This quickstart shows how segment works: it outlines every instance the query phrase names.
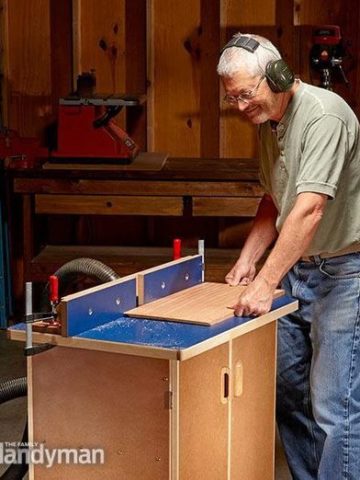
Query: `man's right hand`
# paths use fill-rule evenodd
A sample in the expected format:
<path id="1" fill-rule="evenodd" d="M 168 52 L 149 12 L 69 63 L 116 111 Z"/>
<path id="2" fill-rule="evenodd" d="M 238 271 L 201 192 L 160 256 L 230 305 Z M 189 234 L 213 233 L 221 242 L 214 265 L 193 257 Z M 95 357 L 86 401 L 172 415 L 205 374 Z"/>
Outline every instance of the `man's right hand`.
<path id="1" fill-rule="evenodd" d="M 256 271 L 255 264 L 249 264 L 240 259 L 238 259 L 234 266 L 226 276 L 225 279 L 226 283 L 232 286 L 241 285 L 247 285 L 252 282 L 256 275 Z"/>

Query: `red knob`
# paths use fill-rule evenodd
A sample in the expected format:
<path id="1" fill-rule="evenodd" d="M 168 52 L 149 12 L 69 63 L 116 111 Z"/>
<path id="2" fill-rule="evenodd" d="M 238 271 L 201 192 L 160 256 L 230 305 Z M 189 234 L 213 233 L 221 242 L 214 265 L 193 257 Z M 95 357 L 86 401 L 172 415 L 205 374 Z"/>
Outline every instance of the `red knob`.
<path id="1" fill-rule="evenodd" d="M 59 286 L 58 277 L 54 275 L 53 275 L 49 277 L 50 290 L 50 294 L 49 296 L 50 302 L 55 303 L 57 303 L 59 299 Z"/>
<path id="2" fill-rule="evenodd" d="M 173 259 L 175 260 L 180 258 L 181 256 L 181 239 L 174 239 L 173 242 Z"/>

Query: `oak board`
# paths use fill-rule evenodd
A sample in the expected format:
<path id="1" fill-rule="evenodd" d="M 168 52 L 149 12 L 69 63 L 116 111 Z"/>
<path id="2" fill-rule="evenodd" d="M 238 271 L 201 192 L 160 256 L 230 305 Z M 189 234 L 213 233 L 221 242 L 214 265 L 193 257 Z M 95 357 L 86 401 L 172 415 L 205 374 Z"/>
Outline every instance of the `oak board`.
<path id="1" fill-rule="evenodd" d="M 140 318 L 163 320 L 198 324 L 208 326 L 213 325 L 232 317 L 233 313 L 232 306 L 236 303 L 239 296 L 246 287 L 244 286 L 229 286 L 228 284 L 205 282 L 152 302 L 148 303 L 127 311 L 125 314 L 133 317 Z M 275 298 L 283 295 L 283 290 L 276 290 L 275 294 Z"/>

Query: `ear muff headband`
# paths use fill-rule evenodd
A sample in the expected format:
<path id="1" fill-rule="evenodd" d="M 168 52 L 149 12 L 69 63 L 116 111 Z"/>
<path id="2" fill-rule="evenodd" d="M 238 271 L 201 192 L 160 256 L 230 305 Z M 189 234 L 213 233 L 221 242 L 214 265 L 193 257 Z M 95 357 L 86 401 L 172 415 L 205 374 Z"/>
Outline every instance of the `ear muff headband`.
<path id="1" fill-rule="evenodd" d="M 286 92 L 291 88 L 295 79 L 294 74 L 283 58 L 278 60 L 271 61 L 266 65 L 265 74 L 269 87 L 272 91 L 276 93 Z M 260 45 L 260 43 L 248 36 L 233 37 L 221 50 L 221 54 L 227 49 L 233 47 L 242 48 L 252 53 L 254 53 Z"/>

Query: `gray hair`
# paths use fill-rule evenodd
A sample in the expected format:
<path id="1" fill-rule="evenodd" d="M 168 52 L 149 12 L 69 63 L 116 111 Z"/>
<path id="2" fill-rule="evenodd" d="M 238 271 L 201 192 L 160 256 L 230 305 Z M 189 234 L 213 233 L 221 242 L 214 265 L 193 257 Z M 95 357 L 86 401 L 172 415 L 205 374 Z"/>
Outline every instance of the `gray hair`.
<path id="1" fill-rule="evenodd" d="M 268 40 L 261 36 L 253 34 L 247 34 L 236 33 L 233 38 L 238 38 L 241 36 L 249 37 L 255 40 L 260 44 L 254 53 L 248 51 L 243 48 L 234 46 L 226 49 L 221 55 L 217 68 L 217 73 L 223 77 L 232 77 L 240 70 L 245 70 L 254 77 L 265 73 L 266 65 L 271 61 L 277 60 L 282 57 L 276 47 Z"/>

